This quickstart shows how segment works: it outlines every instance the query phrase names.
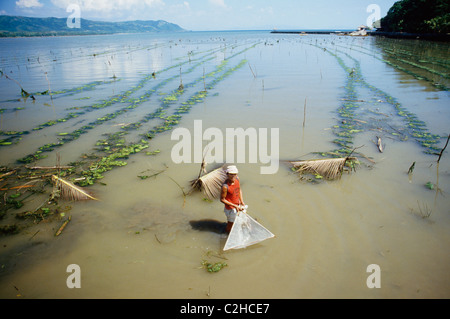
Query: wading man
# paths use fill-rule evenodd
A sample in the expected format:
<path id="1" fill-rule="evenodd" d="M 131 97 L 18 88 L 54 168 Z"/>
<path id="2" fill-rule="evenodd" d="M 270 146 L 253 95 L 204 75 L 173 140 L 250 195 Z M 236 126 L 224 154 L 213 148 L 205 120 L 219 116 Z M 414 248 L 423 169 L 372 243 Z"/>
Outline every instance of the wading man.
<path id="1" fill-rule="evenodd" d="M 221 198 L 221 202 L 225 204 L 224 210 L 227 220 L 226 233 L 230 233 L 232 227 L 236 217 L 238 211 L 244 210 L 245 205 L 243 200 L 242 193 L 238 176 L 238 169 L 234 166 L 228 166 L 226 171 L 227 175 L 227 179 L 222 187 Z"/>

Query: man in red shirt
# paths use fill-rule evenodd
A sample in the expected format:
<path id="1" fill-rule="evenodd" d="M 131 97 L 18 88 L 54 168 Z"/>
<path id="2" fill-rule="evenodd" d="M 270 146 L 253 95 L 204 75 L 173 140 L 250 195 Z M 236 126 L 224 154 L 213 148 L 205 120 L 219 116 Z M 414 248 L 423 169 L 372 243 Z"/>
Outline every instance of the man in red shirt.
<path id="1" fill-rule="evenodd" d="M 236 217 L 237 212 L 245 209 L 244 206 L 245 206 L 242 195 L 239 179 L 237 175 L 238 171 L 237 167 L 233 165 L 228 167 L 226 171 L 227 175 L 227 179 L 222 187 L 221 198 L 221 202 L 225 204 L 224 212 L 227 217 L 226 233 L 230 233 L 232 227 Z"/>

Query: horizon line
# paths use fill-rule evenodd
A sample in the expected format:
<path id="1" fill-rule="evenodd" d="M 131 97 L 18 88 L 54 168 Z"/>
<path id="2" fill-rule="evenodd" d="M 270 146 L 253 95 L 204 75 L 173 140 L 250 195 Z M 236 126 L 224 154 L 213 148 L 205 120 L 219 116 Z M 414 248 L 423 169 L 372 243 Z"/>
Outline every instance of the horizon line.
<path id="1" fill-rule="evenodd" d="M 133 22 L 136 21 L 162 21 L 173 24 L 177 25 L 185 31 L 190 32 L 216 32 L 223 31 L 221 32 L 244 31 L 275 31 L 273 30 L 282 31 L 327 31 L 331 30 L 336 31 L 346 31 L 355 30 L 355 28 L 342 27 L 342 28 L 335 27 L 311 28 L 307 28 L 289 27 L 283 28 L 273 27 L 271 28 L 263 27 L 232 29 L 214 29 L 210 30 L 206 29 L 200 30 L 193 30 L 187 29 L 183 27 L 177 23 L 165 20 L 159 19 L 152 19 L 144 20 L 142 19 L 128 20 L 110 21 L 81 18 L 79 19 L 98 22 L 111 23 Z M 0 16 L 19 17 L 29 18 L 44 19 L 48 18 L 63 19 L 68 19 L 65 17 L 59 17 L 51 16 L 41 17 L 20 15 L 2 14 Z"/>

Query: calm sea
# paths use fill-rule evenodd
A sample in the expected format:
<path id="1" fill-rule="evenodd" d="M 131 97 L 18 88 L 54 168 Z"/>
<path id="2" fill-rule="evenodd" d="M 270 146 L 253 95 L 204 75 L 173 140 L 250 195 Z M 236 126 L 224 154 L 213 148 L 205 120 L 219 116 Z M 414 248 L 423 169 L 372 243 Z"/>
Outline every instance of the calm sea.
<path id="1" fill-rule="evenodd" d="M 0 39 L 0 154 L 1 176 L 17 168 L 25 176 L 14 185 L 37 185 L 33 188 L 12 188 L 11 177 L 0 176 L 3 199 L 1 226 L 18 225 L 19 234 L 0 236 L 0 298 L 422 298 L 449 298 L 450 236 L 450 157 L 447 150 L 436 163 L 449 133 L 449 43 L 331 35 L 272 34 L 268 31 L 236 32 L 201 32 Z M 223 252 L 224 236 L 217 232 L 226 220 L 220 200 L 209 200 L 201 191 L 190 192 L 190 182 L 199 176 L 201 158 L 208 154 L 208 172 L 227 161 L 237 164 L 248 213 L 277 236 L 245 249 Z M 61 201 L 48 205 L 51 169 L 33 179 L 23 166 L 54 166 L 58 163 L 78 167 L 67 179 L 86 187 L 99 201 Z M 327 180 L 319 174 L 302 175 L 292 170 L 289 161 L 341 158 L 351 154 L 359 161 L 356 170 L 346 171 L 339 180 Z M 81 273 L 81 288 L 68 288 L 68 265 L 77 264 Z M 17 219 L 19 213 L 37 211 L 44 206 L 52 214 L 31 219 Z M 227 262 L 218 273 L 209 273 L 201 262 Z M 228 131 L 245 133 L 242 140 L 226 138 Z M 53 236 L 69 215 L 71 219 L 59 237 Z M 18 209 L 6 201 L 9 197 L 24 204 Z M 372 279 L 381 283 L 381 288 L 370 288 Z M 108 169 L 100 173 L 99 166 L 108 160 Z M 380 272 L 372 274 L 371 265 L 379 265 Z M 262 174 L 262 167 L 275 168 L 268 174 Z M 182 140 L 186 148 L 174 154 Z M 127 147 L 128 153 L 113 157 Z M 380 138 L 383 152 L 376 145 Z M 413 173 L 407 172 L 414 162 Z"/>

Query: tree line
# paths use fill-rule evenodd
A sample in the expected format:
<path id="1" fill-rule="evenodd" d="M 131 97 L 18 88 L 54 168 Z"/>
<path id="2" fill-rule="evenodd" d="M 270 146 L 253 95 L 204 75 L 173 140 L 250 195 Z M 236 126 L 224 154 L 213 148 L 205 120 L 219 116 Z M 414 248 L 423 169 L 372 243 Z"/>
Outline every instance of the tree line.
<path id="1" fill-rule="evenodd" d="M 450 0 L 402 0 L 396 2 L 389 10 L 386 16 L 381 19 L 381 28 L 377 31 L 392 32 L 425 33 L 438 33 L 443 34 L 450 33 Z"/>

